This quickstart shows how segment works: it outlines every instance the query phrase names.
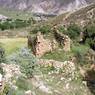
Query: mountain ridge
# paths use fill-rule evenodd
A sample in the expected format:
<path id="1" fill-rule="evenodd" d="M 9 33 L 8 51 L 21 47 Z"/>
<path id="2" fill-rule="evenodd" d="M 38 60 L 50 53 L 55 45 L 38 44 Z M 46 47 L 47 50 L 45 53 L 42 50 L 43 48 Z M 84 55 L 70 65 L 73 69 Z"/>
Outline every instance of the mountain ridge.
<path id="1" fill-rule="evenodd" d="M 88 4 L 93 3 L 95 0 L 89 0 L 91 1 L 87 0 L 35 0 L 37 1 L 33 0 L 0 0 L 0 6 L 5 7 L 12 9 L 20 10 L 25 11 L 37 12 L 44 13 L 53 13 L 60 14 L 65 12 L 74 10 L 87 5 Z"/>

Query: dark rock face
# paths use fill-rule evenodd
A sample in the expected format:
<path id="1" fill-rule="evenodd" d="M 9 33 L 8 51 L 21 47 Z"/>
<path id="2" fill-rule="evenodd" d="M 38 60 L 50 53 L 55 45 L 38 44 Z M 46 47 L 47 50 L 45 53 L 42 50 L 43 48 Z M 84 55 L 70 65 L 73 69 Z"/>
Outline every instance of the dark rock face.
<path id="1" fill-rule="evenodd" d="M 78 8 L 86 5 L 87 4 L 94 2 L 95 0 L 0 0 L 0 6 L 11 8 L 13 9 L 14 7 L 14 9 L 25 10 L 29 10 L 33 12 L 49 13 L 60 13 L 64 11 L 69 11 L 73 9 L 77 9 Z"/>

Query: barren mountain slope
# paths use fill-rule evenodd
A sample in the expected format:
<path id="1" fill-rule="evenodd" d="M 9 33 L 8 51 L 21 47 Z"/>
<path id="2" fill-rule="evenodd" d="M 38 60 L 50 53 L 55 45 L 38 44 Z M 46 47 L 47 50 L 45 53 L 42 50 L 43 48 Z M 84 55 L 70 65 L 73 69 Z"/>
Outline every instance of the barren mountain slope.
<path id="1" fill-rule="evenodd" d="M 74 9 L 76 9 L 91 3 L 95 1 L 95 0 L 0 0 L 0 6 L 5 7 L 7 7 L 13 9 L 23 10 L 35 12 L 48 13 L 62 13 L 66 11 L 70 11 Z"/>

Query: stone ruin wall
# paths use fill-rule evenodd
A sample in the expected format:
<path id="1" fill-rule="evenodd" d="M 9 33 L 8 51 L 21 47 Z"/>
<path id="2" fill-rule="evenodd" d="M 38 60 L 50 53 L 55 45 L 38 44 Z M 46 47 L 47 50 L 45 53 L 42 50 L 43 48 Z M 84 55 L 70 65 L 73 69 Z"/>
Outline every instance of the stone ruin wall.
<path id="1" fill-rule="evenodd" d="M 61 34 L 57 31 L 53 33 L 54 38 L 52 40 L 48 39 L 44 39 L 44 37 L 39 31 L 36 36 L 37 37 L 32 38 L 34 37 L 28 37 L 28 47 L 29 45 L 32 49 L 33 54 L 37 56 L 37 57 L 41 57 L 42 56 L 47 52 L 53 51 L 53 50 L 58 48 L 59 44 L 60 45 L 62 46 L 64 51 L 66 52 L 70 51 L 70 38 L 67 36 L 63 34 Z"/>
<path id="2" fill-rule="evenodd" d="M 70 39 L 68 36 L 61 33 L 57 30 L 55 31 L 54 32 L 54 37 L 59 44 L 61 46 L 62 46 L 64 51 L 66 52 L 70 51 L 71 40 Z"/>
<path id="3" fill-rule="evenodd" d="M 48 39 L 44 39 L 44 37 L 39 31 L 36 36 L 37 37 L 28 37 L 28 46 L 32 48 L 32 50 L 33 54 L 37 56 L 37 57 L 41 57 L 42 56 L 47 52 L 49 52 L 57 48 L 58 46 L 56 41 L 54 40 L 52 40 L 52 41 Z"/>

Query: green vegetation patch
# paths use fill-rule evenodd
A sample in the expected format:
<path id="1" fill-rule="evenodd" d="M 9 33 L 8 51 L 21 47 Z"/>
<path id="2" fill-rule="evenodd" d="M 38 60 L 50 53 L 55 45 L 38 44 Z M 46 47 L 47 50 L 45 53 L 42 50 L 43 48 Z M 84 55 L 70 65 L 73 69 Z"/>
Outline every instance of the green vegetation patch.
<path id="1" fill-rule="evenodd" d="M 51 59 L 59 61 L 66 61 L 70 59 L 71 57 L 75 56 L 78 60 L 78 62 L 83 62 L 85 54 L 86 54 L 89 49 L 89 46 L 85 45 L 75 44 L 72 46 L 71 47 L 71 51 L 69 52 L 65 52 L 61 49 L 59 47 L 59 50 L 57 50 L 50 52 L 47 53 L 41 58 L 46 59 Z"/>
<path id="2" fill-rule="evenodd" d="M 57 50 L 50 52 L 46 53 L 42 58 L 47 59 L 51 59 L 59 61 L 64 61 L 69 59 L 71 55 L 72 57 L 73 55 L 73 53 L 71 52 L 67 52 L 67 53 L 60 49 L 58 50 Z"/>
<path id="3" fill-rule="evenodd" d="M 20 49 L 22 47 L 27 45 L 27 39 L 25 38 L 8 38 L 4 39 L 0 39 L 0 41 L 2 44 L 2 45 L 4 48 L 7 55 L 11 54 L 16 51 Z"/>

